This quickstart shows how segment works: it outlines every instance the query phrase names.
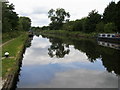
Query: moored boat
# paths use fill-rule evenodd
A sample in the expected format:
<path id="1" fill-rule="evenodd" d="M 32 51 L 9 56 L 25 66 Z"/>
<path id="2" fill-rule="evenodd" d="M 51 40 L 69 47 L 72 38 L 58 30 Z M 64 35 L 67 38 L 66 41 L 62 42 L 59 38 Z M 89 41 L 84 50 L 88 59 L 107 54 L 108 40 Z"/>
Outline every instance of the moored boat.
<path id="1" fill-rule="evenodd" d="M 110 41 L 120 43 L 120 34 L 118 33 L 100 33 L 102 34 L 98 34 L 98 40 L 108 41 L 112 42 Z"/>

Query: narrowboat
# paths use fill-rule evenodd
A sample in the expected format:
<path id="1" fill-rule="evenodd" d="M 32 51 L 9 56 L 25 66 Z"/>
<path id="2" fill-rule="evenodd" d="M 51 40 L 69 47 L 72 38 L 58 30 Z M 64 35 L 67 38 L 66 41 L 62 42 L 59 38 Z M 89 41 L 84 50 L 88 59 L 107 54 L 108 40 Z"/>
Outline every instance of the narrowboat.
<path id="1" fill-rule="evenodd" d="M 108 34 L 104 33 L 100 33 L 102 34 L 98 34 L 98 40 L 107 41 L 120 43 L 120 34 L 118 33 L 106 33 Z"/>

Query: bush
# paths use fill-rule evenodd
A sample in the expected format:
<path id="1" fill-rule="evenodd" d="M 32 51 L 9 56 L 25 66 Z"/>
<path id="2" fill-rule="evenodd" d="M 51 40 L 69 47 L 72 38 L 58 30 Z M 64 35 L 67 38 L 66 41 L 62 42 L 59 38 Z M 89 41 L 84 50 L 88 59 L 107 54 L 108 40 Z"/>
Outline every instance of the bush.
<path id="1" fill-rule="evenodd" d="M 108 23 L 106 24 L 105 24 L 104 28 L 104 32 L 108 33 L 115 32 L 116 32 L 116 27 L 114 23 Z"/>
<path id="2" fill-rule="evenodd" d="M 105 23 L 101 22 L 97 24 L 96 27 L 96 31 L 99 32 L 104 32 L 104 24 Z"/>

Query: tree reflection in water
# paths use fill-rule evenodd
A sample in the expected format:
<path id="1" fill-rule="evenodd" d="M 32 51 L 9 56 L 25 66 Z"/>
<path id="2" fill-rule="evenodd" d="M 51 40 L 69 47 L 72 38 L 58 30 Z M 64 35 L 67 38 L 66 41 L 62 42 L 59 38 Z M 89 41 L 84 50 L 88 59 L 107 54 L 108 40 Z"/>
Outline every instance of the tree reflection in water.
<path id="1" fill-rule="evenodd" d="M 52 45 L 51 45 L 49 49 L 48 47 L 48 53 L 50 56 L 51 57 L 57 56 L 55 57 L 59 58 L 63 58 L 67 53 L 68 55 L 70 51 L 69 49 L 69 45 L 74 45 L 74 48 L 80 51 L 81 52 L 87 53 L 86 54 L 87 56 L 89 61 L 93 63 L 99 58 L 101 58 L 103 65 L 106 69 L 109 72 L 113 72 L 113 70 L 115 74 L 116 73 L 118 75 L 120 75 L 120 50 L 116 50 L 108 47 L 105 47 L 98 45 L 96 41 L 94 40 L 83 39 L 79 40 L 64 38 L 60 38 L 48 37 L 47 35 L 47 37 L 50 41 Z M 44 37 L 46 37 L 45 35 Z"/>
<path id="2" fill-rule="evenodd" d="M 63 40 L 57 39 L 53 38 L 55 39 L 51 38 L 49 39 L 52 45 L 51 45 L 49 49 L 48 47 L 48 53 L 51 58 L 55 56 L 58 58 L 62 58 L 67 54 L 69 54 L 70 50 L 69 49 L 69 45 L 67 44 L 65 44 L 61 41 Z"/>

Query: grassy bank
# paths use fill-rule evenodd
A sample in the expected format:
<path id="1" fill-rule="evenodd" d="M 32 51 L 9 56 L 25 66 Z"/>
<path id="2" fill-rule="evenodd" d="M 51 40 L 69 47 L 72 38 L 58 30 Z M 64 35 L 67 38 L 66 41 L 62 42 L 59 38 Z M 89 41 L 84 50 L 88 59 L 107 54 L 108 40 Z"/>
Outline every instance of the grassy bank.
<path id="1" fill-rule="evenodd" d="M 16 63 L 18 62 L 18 58 L 20 57 L 20 53 L 23 49 L 25 42 L 27 38 L 27 33 L 23 32 L 25 33 L 21 33 L 23 34 L 19 36 L 13 40 L 3 46 L 2 47 L 2 58 L 4 55 L 5 51 L 8 51 L 10 53 L 10 57 L 8 58 L 3 58 L 2 61 L 2 77 L 5 78 L 8 74 L 16 71 L 18 67 Z"/>
<path id="2" fill-rule="evenodd" d="M 14 31 L 10 32 L 2 33 L 2 43 L 4 43 L 9 40 L 17 37 L 20 35 L 26 33 L 23 31 Z"/>
<path id="3" fill-rule="evenodd" d="M 40 34 L 49 34 L 62 36 L 73 37 L 73 38 L 80 37 L 89 38 L 93 38 L 97 36 L 97 33 L 91 33 L 87 34 L 89 33 L 84 33 L 77 31 L 72 32 L 72 31 L 58 30 L 45 30 L 40 32 L 42 33 Z"/>

